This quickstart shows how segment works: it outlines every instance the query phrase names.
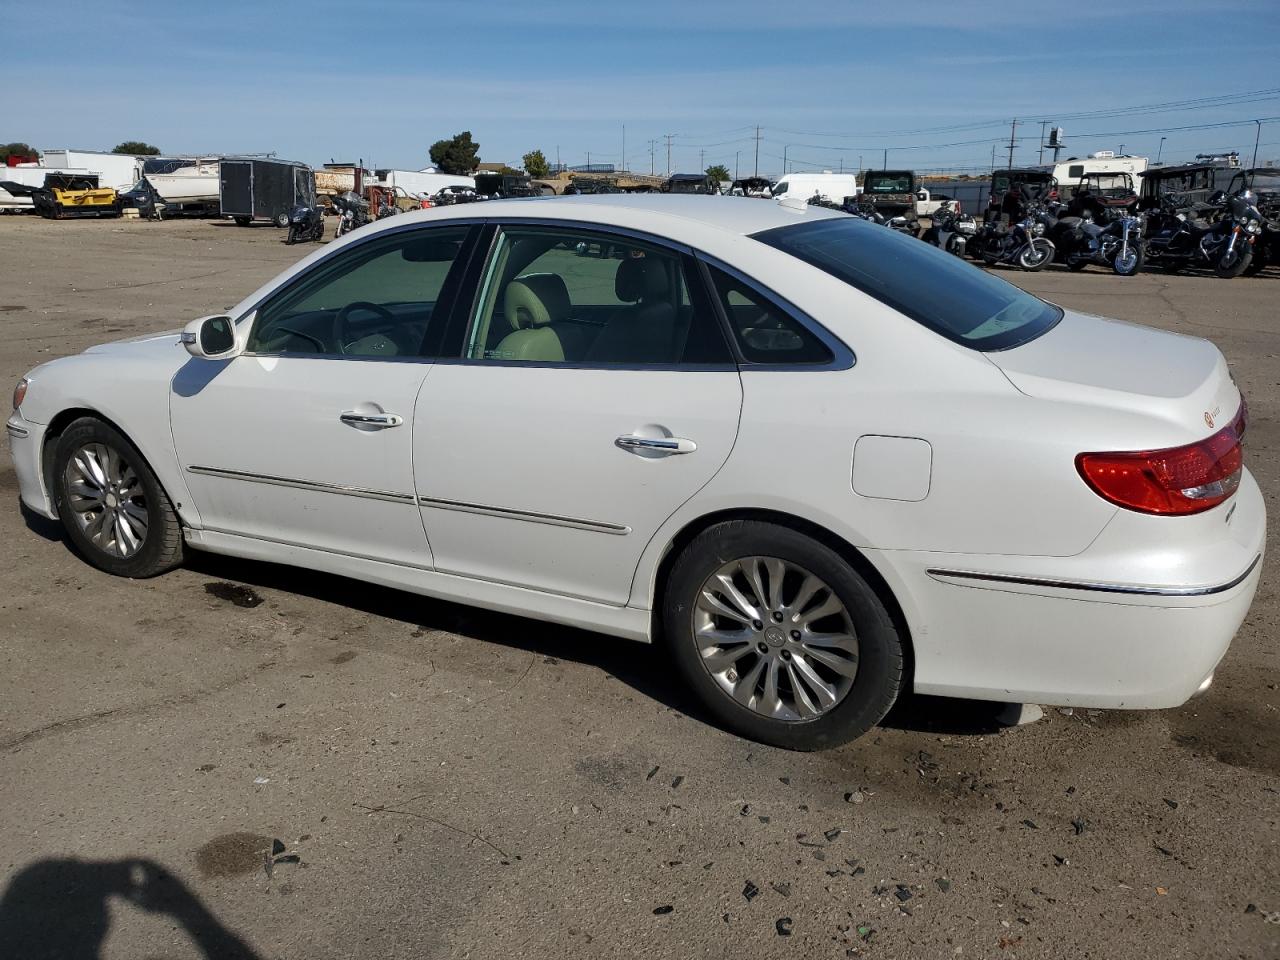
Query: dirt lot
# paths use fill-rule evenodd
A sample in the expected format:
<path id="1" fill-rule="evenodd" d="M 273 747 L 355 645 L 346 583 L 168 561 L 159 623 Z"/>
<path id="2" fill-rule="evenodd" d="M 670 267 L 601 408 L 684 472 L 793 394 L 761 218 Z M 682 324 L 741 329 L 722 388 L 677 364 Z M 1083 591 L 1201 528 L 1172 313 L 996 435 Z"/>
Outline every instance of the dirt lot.
<path id="1" fill-rule="evenodd" d="M 1272 551 L 1256 603 L 1206 697 L 1176 711 L 1141 714 L 1049 711 L 1039 724 L 1001 731 L 986 706 L 922 699 L 903 704 L 873 736 L 836 752 L 801 756 L 745 743 L 707 723 L 651 648 L 284 568 L 196 555 L 186 568 L 152 581 L 126 582 L 97 573 L 68 552 L 55 525 L 22 519 L 8 454 L 0 458 L 0 535 L 9 556 L 0 580 L 0 910 L 0 955 L 16 957 L 841 957 L 1278 957 L 1280 949 L 1280 773 L 1277 557 Z M 277 230 L 208 223 L 55 222 L 0 216 L 0 383 L 9 384 L 37 362 L 225 308 L 311 248 L 285 247 Z M 1063 304 L 1215 339 L 1250 399 L 1249 463 L 1280 518 L 1280 340 L 1276 334 L 1280 274 L 1228 282 L 1205 277 L 1053 271 L 1006 276 Z"/>

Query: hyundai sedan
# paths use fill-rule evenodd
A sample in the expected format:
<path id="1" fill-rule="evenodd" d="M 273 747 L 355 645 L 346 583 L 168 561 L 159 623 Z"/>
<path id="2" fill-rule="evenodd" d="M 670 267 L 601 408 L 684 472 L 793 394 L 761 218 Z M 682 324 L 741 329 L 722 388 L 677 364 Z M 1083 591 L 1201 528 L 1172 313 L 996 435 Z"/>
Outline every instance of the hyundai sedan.
<path id="1" fill-rule="evenodd" d="M 1172 708 L 1206 686 L 1255 595 L 1264 545 L 1264 499 L 1241 459 L 1246 407 L 1221 354 L 1210 342 L 1064 310 L 923 243 L 842 213 L 799 203 L 724 197 L 611 195 L 447 207 L 388 219 L 320 249 L 223 314 L 193 320 L 184 330 L 99 346 L 36 368 L 19 383 L 7 428 L 25 505 L 60 524 L 85 560 L 120 577 L 152 577 L 196 549 L 289 564 L 668 647 L 674 667 L 720 722 L 749 738 L 809 750 L 847 742 L 878 722 L 902 692 L 1104 708 Z"/>

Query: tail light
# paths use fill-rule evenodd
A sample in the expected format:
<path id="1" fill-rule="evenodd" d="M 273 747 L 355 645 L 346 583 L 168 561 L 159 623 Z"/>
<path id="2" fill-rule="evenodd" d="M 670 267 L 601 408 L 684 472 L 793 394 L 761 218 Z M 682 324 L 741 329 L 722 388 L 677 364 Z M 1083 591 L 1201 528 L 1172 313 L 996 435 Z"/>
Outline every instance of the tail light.
<path id="1" fill-rule="evenodd" d="M 14 390 L 13 397 L 13 408 L 15 411 L 19 409 L 26 395 L 28 386 L 28 380 L 24 378 L 19 380 Z"/>
<path id="2" fill-rule="evenodd" d="M 1247 409 L 1242 397 L 1240 410 L 1232 423 L 1203 440 L 1183 446 L 1150 451 L 1106 453 L 1083 453 L 1076 457 L 1076 467 L 1084 480 L 1101 497 L 1124 508 L 1144 513 L 1166 515 L 1191 515 L 1211 509 L 1231 497 L 1239 486 L 1243 465 L 1242 442 L 1247 420 Z"/>

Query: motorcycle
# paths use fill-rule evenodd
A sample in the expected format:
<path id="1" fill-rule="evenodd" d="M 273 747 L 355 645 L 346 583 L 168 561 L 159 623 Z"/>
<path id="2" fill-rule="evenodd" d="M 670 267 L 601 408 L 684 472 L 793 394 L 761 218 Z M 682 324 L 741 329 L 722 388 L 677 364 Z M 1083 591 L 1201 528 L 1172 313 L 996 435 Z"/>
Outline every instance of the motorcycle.
<path id="1" fill-rule="evenodd" d="M 955 201 L 945 200 L 933 215 L 931 226 L 922 234 L 921 239 L 957 256 L 964 257 L 968 243 L 977 233 L 977 224 L 972 216 L 959 214 L 953 205 Z"/>
<path id="2" fill-rule="evenodd" d="M 1110 266 L 1118 276 L 1133 276 L 1141 269 L 1145 256 L 1145 244 L 1143 238 L 1143 221 L 1140 215 L 1124 213 L 1103 224 L 1097 223 L 1089 216 L 1066 216 L 1057 221 L 1050 234 L 1056 248 L 1058 261 L 1065 263 L 1070 271 L 1079 271 L 1091 264 Z"/>
<path id="3" fill-rule="evenodd" d="M 1209 197 L 1207 205 L 1210 210 L 1222 210 L 1222 215 L 1214 222 L 1208 223 L 1190 218 L 1179 209 L 1177 195 L 1168 195 L 1160 199 L 1160 209 L 1150 217 L 1146 247 L 1148 260 L 1162 265 L 1169 272 L 1176 272 L 1189 266 L 1211 267 L 1219 278 L 1229 279 L 1238 277 L 1248 269 L 1252 261 L 1256 242 L 1263 230 L 1263 219 L 1257 208 L 1255 194 L 1249 189 L 1244 189 L 1229 197 L 1221 189 Z"/>
<path id="4" fill-rule="evenodd" d="M 333 206 L 337 210 L 339 218 L 336 230 L 336 237 L 340 237 L 349 232 L 371 222 L 368 202 L 352 191 L 333 197 Z"/>
<path id="5" fill-rule="evenodd" d="M 1045 235 L 1052 217 L 1041 203 L 1027 204 L 1021 218 L 1013 221 L 1007 228 L 996 217 L 989 220 L 974 239 L 975 256 L 989 266 L 1002 263 L 1015 264 L 1025 271 L 1039 271 L 1054 261 L 1056 246 Z"/>
<path id="6" fill-rule="evenodd" d="M 288 233 L 285 243 L 291 245 L 296 243 L 318 241 L 322 239 L 324 231 L 324 225 L 322 213 L 318 208 L 303 204 L 294 207 L 288 218 Z"/>

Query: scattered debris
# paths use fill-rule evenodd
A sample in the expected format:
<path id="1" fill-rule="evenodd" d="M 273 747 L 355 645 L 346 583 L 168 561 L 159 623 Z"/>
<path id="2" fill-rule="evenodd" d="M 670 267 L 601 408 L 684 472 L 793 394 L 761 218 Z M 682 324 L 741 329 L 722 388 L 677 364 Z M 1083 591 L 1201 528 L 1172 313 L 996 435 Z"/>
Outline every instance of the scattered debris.
<path id="1" fill-rule="evenodd" d="M 747 880 L 742 891 L 742 895 L 748 903 L 760 894 L 759 889 L 752 881 Z"/>
<path id="2" fill-rule="evenodd" d="M 1034 830 L 1038 830 L 1038 827 L 1035 822 L 1030 819 L 1025 819 L 1020 822 L 1030 829 Z"/>
<path id="3" fill-rule="evenodd" d="M 1255 904 L 1249 903 L 1246 907 L 1244 912 L 1247 914 L 1251 914 L 1257 912 L 1257 908 Z"/>
<path id="4" fill-rule="evenodd" d="M 1085 831 L 1087 824 L 1085 820 L 1078 818 L 1071 821 L 1071 823 L 1074 829 L 1075 835 L 1081 835 Z"/>
<path id="5" fill-rule="evenodd" d="M 790 883 L 771 883 L 770 885 L 773 890 L 783 897 L 790 897 L 791 893 L 791 888 Z"/>
<path id="6" fill-rule="evenodd" d="M 905 902 L 911 899 L 913 895 L 908 887 L 903 884 L 897 884 L 894 896 L 901 902 Z"/>
<path id="7" fill-rule="evenodd" d="M 828 842 L 834 842 L 842 833 L 842 828 L 833 828 L 825 831 L 824 835 Z"/>
<path id="8" fill-rule="evenodd" d="M 1155 890 L 1158 896 L 1166 896 L 1169 892 L 1168 888 L 1161 886 L 1156 886 Z"/>
<path id="9" fill-rule="evenodd" d="M 675 777 L 672 782 L 671 787 L 674 789 L 679 787 L 683 782 L 685 778 L 681 775 Z"/>
<path id="10" fill-rule="evenodd" d="M 1172 809 L 1177 809 L 1179 805 L 1177 801 L 1169 798 L 1163 798 L 1165 804 L 1169 806 Z"/>
<path id="11" fill-rule="evenodd" d="M 254 779 L 253 783 L 256 785 L 264 785 L 270 783 L 270 779 L 266 777 L 259 776 Z"/>
<path id="12" fill-rule="evenodd" d="M 1053 858 L 1058 866 L 1062 866 L 1069 865 L 1070 861 L 1066 858 L 1053 853 Z"/>
<path id="13" fill-rule="evenodd" d="M 656 907 L 652 911 L 654 915 L 666 915 L 672 913 L 674 909 L 673 905 L 668 904 Z"/>
<path id="14" fill-rule="evenodd" d="M 1170 850 L 1159 845 L 1153 842 L 1154 849 L 1164 855 L 1169 857 L 1173 857 L 1174 855 Z"/>
<path id="15" fill-rule="evenodd" d="M 658 772 L 660 770 L 660 766 L 654 766 L 648 773 L 645 777 L 646 781 L 651 780 Z"/>
<path id="16" fill-rule="evenodd" d="M 790 936 L 792 933 L 793 920 L 789 917 L 778 918 L 775 925 L 778 936 Z"/>
<path id="17" fill-rule="evenodd" d="M 952 884 L 948 878 L 935 878 L 935 882 L 940 892 L 946 893 L 950 891 Z"/>
<path id="18" fill-rule="evenodd" d="M 845 801 L 852 803 L 859 804 L 863 803 L 866 798 L 865 794 L 860 790 L 846 793 L 844 796 Z"/>
<path id="19" fill-rule="evenodd" d="M 869 942 L 874 934 L 874 928 L 867 924 L 859 924 L 856 929 L 858 937 L 865 942 Z"/>
<path id="20" fill-rule="evenodd" d="M 1061 715 L 1067 717 L 1073 716 L 1074 712 L 1073 708 L 1069 707 L 1058 707 L 1057 712 Z"/>
<path id="21" fill-rule="evenodd" d="M 1020 936 L 1015 937 L 1003 937 L 999 938 L 998 945 L 1000 949 L 1008 949 L 1014 947 L 1020 943 L 1024 939 Z"/>
<path id="22" fill-rule="evenodd" d="M 790 785 L 791 781 L 790 777 L 782 776 L 778 778 L 781 783 L 785 785 Z"/>
<path id="23" fill-rule="evenodd" d="M 205 583 L 204 590 L 210 595 L 243 608 L 254 608 L 265 601 L 253 588 L 222 581 L 218 582 Z"/>
<path id="24" fill-rule="evenodd" d="M 1271 924 L 1280 924 L 1280 911 L 1271 911 L 1269 912 L 1264 912 L 1263 915 L 1264 922 Z"/>

